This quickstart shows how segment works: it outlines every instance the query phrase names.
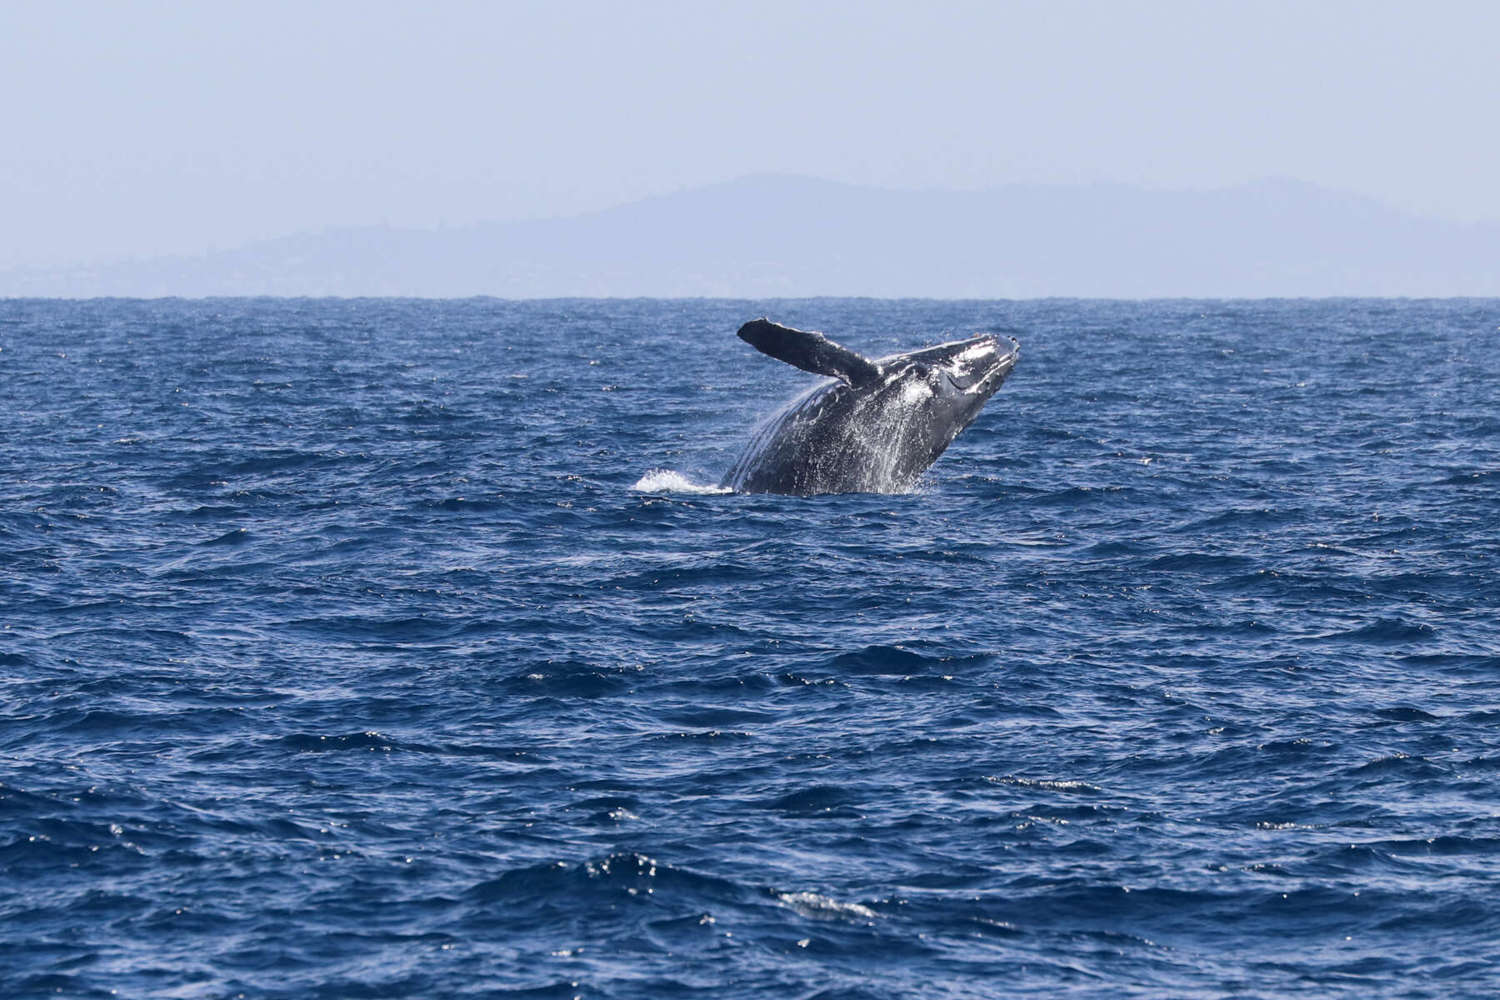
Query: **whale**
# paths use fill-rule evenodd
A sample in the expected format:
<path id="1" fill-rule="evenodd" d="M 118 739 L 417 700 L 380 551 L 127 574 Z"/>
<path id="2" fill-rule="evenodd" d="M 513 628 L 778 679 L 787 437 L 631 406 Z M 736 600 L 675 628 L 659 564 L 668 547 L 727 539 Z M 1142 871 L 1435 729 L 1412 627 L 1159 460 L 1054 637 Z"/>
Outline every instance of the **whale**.
<path id="1" fill-rule="evenodd" d="M 747 322 L 736 332 L 740 339 L 770 357 L 825 378 L 788 402 L 759 426 L 720 483 L 735 492 L 805 496 L 842 493 L 906 493 L 964 429 L 970 425 L 1013 370 L 1019 358 L 1019 343 L 1011 336 L 1006 344 L 990 333 L 873 360 L 840 345 L 819 332 L 794 329 L 762 318 Z"/>

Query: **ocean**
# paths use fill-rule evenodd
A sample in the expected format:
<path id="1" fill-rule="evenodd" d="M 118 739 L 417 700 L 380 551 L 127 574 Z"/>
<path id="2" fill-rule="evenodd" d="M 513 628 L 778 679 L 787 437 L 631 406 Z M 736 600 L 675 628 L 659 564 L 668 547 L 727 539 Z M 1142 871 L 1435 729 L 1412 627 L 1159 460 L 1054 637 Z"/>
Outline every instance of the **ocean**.
<path id="1" fill-rule="evenodd" d="M 1500 985 L 1500 301 L 278 300 L 0 300 L 0 996 L 258 998 L 1485 997 Z M 733 331 L 761 314 L 876 356 L 997 329 L 1020 339 L 1020 364 L 986 409 L 909 494 L 800 497 L 725 494 L 716 485 L 760 420 L 816 379 L 751 351 Z"/>

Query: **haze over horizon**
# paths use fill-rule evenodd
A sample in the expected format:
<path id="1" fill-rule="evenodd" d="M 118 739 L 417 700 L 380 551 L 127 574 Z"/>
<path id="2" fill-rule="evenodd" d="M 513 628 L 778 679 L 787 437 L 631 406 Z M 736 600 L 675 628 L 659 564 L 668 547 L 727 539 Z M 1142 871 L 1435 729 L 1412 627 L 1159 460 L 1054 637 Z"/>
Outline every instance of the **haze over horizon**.
<path id="1" fill-rule="evenodd" d="M 14 100 L 0 159 L 0 269 L 56 269 L 109 261 L 210 253 L 297 234 L 373 226 L 432 230 L 535 218 L 567 218 L 765 174 L 801 176 L 896 192 L 984 192 L 1015 185 L 1115 185 L 1161 192 L 1212 192 L 1283 177 L 1370 199 L 1406 215 L 1461 224 L 1500 223 L 1500 136 L 1490 125 L 1500 72 L 1490 50 L 1500 16 L 1490 5 L 1298 4 L 947 3 L 918 12 L 896 3 L 801 5 L 785 2 L 647 6 L 443 3 L 423 8 L 347 3 L 191 6 L 160 2 L 119 7 L 95 2 L 0 9 L 0 79 Z"/>
<path id="2" fill-rule="evenodd" d="M 65 269 L 0 269 L 0 297 L 188 297 L 225 296 L 498 298 L 779 298 L 846 297 L 963 299 L 1102 298 L 1472 297 L 1500 295 L 1500 223 L 1460 224 L 1420 219 L 1366 199 L 1295 181 L 1270 180 L 1207 192 L 1154 191 L 1125 185 L 1010 185 L 982 191 L 896 191 L 788 175 L 760 174 L 564 218 L 445 228 L 346 227 L 261 241 L 224 251 Z"/>

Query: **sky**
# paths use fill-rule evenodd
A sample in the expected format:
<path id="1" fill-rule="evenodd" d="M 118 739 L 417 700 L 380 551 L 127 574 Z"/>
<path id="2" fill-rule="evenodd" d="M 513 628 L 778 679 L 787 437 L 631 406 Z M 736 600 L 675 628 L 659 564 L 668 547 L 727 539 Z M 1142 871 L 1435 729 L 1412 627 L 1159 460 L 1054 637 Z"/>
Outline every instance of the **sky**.
<path id="1" fill-rule="evenodd" d="M 1500 221 L 1500 6 L 1492 3 L 1260 2 L 944 2 L 502 3 L 80 3 L 19 0 L 0 6 L 0 265 L 49 266 L 230 248 L 257 239 L 351 225 L 438 227 L 582 212 L 756 173 L 791 173 L 888 188 L 975 189 L 1014 183 L 1122 183 L 1169 189 L 1222 188 L 1266 177 L 1288 177 L 1366 196 L 1417 214 L 1457 221 Z"/>

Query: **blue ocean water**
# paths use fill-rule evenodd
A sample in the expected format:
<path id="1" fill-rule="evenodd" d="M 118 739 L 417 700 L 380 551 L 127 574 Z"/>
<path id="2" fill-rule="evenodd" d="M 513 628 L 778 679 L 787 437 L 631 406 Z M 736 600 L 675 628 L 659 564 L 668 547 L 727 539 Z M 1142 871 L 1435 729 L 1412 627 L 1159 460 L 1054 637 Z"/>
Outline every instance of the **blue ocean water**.
<path id="1" fill-rule="evenodd" d="M 395 301 L 0 301 L 0 997 L 253 997 L 1460 997 L 1500 991 L 1500 302 Z M 1011 379 L 912 494 L 796 498 L 709 493 L 756 422 L 812 378 L 752 352 L 732 331 L 762 313 L 878 355 L 998 327 L 1017 331 L 1023 356 Z"/>

